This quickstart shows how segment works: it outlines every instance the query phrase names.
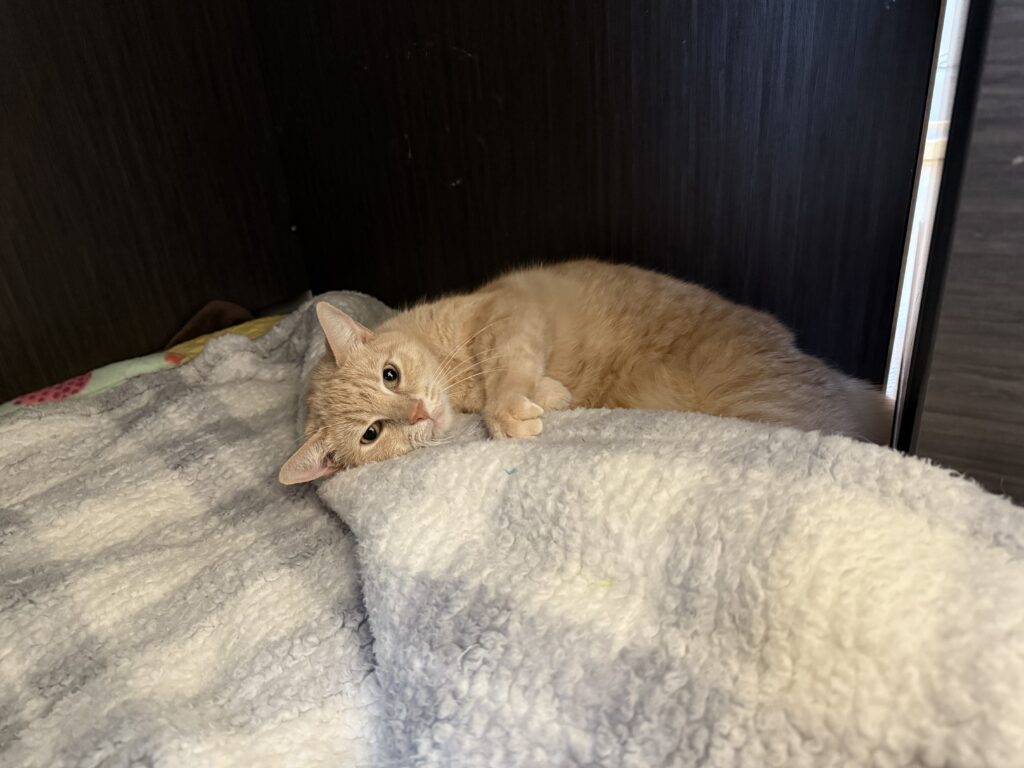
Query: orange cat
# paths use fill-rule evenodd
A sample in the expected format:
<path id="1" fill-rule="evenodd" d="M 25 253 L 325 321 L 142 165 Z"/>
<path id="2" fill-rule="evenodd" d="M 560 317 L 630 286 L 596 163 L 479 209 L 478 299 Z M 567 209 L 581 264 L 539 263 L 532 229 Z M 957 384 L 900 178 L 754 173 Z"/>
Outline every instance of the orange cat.
<path id="1" fill-rule="evenodd" d="M 385 459 L 443 440 L 457 412 L 481 413 L 492 437 L 532 437 L 541 433 L 543 412 L 574 407 L 633 408 L 692 411 L 852 435 L 881 442 L 886 438 L 884 398 L 868 385 L 844 375 L 797 349 L 792 333 L 772 316 L 730 302 L 704 288 L 638 268 L 585 260 L 509 273 L 471 293 L 416 306 L 370 331 L 328 303 L 318 304 L 317 311 L 329 349 L 313 373 L 309 392 L 305 442 L 280 470 L 281 483 L 309 482 L 344 468 Z"/>

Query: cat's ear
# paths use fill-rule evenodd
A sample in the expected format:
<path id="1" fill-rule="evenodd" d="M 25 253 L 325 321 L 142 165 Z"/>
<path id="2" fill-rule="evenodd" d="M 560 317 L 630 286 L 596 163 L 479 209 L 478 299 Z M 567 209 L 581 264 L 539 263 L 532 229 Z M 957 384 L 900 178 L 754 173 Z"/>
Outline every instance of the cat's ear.
<path id="1" fill-rule="evenodd" d="M 279 481 L 283 484 L 289 485 L 307 482 L 333 474 L 337 469 L 328 460 L 328 450 L 322 433 L 319 431 L 304 442 L 280 469 L 279 476 Z"/>
<path id="2" fill-rule="evenodd" d="M 329 347 L 336 361 L 341 361 L 351 349 L 370 340 L 373 335 L 371 331 L 350 317 L 343 311 L 326 302 L 319 302 L 316 307 L 316 313 Z"/>

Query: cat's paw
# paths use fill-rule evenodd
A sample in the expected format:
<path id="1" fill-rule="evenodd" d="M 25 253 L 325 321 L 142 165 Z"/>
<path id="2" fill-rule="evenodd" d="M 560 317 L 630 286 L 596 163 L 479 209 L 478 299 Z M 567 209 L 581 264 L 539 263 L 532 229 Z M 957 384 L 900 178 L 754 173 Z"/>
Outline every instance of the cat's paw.
<path id="1" fill-rule="evenodd" d="M 502 400 L 493 408 L 487 409 L 484 414 L 484 420 L 491 435 L 495 438 L 518 438 L 533 437 L 539 435 L 543 429 L 543 424 L 540 418 L 545 411 L 542 407 L 523 395 L 514 395 Z"/>
<path id="2" fill-rule="evenodd" d="M 534 392 L 533 400 L 546 411 L 557 411 L 569 408 L 572 398 L 570 391 L 559 381 L 553 378 L 545 376 L 539 382 Z"/>

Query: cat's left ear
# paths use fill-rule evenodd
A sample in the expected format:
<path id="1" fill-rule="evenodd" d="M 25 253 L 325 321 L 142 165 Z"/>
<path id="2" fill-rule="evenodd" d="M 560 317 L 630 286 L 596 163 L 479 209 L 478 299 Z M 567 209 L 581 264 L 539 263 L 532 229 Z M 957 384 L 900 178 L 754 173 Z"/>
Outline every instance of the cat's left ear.
<path id="1" fill-rule="evenodd" d="M 370 340 L 373 336 L 371 331 L 353 319 L 341 310 L 326 302 L 319 302 L 316 307 L 316 313 L 329 347 L 336 361 L 341 361 L 351 349 Z"/>
<path id="2" fill-rule="evenodd" d="M 333 474 L 338 470 L 328 460 L 328 449 L 322 433 L 318 431 L 304 442 L 302 446 L 289 458 L 281 468 L 279 474 L 279 482 L 288 485 L 307 482 Z"/>

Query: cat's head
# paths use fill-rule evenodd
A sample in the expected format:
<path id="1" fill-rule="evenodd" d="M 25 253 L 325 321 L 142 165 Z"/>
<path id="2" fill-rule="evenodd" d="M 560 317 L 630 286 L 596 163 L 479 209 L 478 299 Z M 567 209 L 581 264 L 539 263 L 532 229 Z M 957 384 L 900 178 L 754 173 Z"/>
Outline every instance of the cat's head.
<path id="1" fill-rule="evenodd" d="M 286 484 L 306 482 L 332 474 L 338 470 L 402 455 L 418 447 L 436 442 L 452 425 L 454 415 L 438 371 L 440 362 L 428 346 L 412 336 L 398 332 L 384 332 L 375 334 L 332 305 L 320 302 L 315 309 L 327 342 L 327 352 L 313 372 L 308 399 L 307 440 L 280 469 L 279 480 Z"/>

